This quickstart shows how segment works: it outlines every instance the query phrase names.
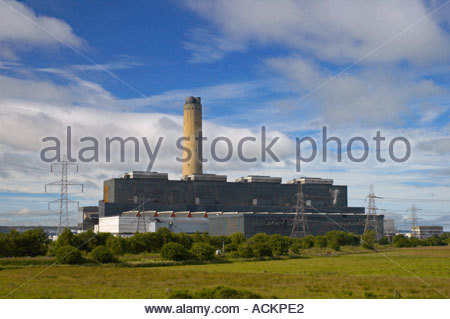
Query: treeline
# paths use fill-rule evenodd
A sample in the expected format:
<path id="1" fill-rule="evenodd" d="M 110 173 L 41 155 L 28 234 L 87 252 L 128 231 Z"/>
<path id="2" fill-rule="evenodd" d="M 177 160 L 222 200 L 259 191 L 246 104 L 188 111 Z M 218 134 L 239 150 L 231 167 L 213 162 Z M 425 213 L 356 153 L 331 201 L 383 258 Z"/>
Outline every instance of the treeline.
<path id="1" fill-rule="evenodd" d="M 383 238 L 377 242 L 373 231 L 369 231 L 362 236 L 358 236 L 342 231 L 331 231 L 324 235 L 308 236 L 301 238 L 292 238 L 275 234 L 271 235 L 260 233 L 248 239 L 241 233 L 236 233 L 229 236 L 211 236 L 207 233 L 198 232 L 194 234 L 174 233 L 165 228 L 161 228 L 153 233 L 137 233 L 127 238 L 113 236 L 109 233 L 95 233 L 90 230 L 74 235 L 69 229 L 65 229 L 58 237 L 56 241 L 49 240 L 41 227 L 21 233 L 14 230 L 7 234 L 0 234 L 0 257 L 46 256 L 55 256 L 60 263 L 75 264 L 90 261 L 103 263 L 116 262 L 120 256 L 125 254 L 160 253 L 162 259 L 177 261 L 190 260 L 208 261 L 220 257 L 215 254 L 218 249 L 229 258 L 257 258 L 300 254 L 301 250 L 315 248 L 323 248 L 328 247 L 337 251 L 343 246 L 362 246 L 368 249 L 373 249 L 377 245 L 391 245 L 395 247 L 408 247 L 448 245 L 450 235 L 436 236 L 426 239 L 408 238 L 402 235 L 395 236 L 391 243 L 387 238 Z"/>

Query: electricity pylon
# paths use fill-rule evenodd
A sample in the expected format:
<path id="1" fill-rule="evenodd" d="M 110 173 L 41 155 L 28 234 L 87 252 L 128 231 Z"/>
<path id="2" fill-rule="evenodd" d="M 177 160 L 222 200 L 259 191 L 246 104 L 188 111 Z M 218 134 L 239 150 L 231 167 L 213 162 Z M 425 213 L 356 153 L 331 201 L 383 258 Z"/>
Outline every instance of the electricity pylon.
<path id="1" fill-rule="evenodd" d="M 308 232 L 308 226 L 305 214 L 305 205 L 303 189 L 303 185 L 299 183 L 299 187 L 297 197 L 296 209 L 296 213 L 294 219 L 293 225 L 290 237 L 302 237 L 307 236 Z M 298 229 L 301 228 L 301 230 Z"/>
<path id="2" fill-rule="evenodd" d="M 51 164 L 51 172 L 54 172 L 54 167 L 61 166 L 61 179 L 57 181 L 52 182 L 45 185 L 45 192 L 47 192 L 47 187 L 56 185 L 60 186 L 60 197 L 59 199 L 48 202 L 48 208 L 50 211 L 51 204 L 58 203 L 59 205 L 59 221 L 57 231 L 58 236 L 61 233 L 62 225 L 63 214 L 66 219 L 66 226 L 69 227 L 69 211 L 68 207 L 70 203 L 76 203 L 79 207 L 79 202 L 77 201 L 69 200 L 68 195 L 68 187 L 75 185 L 81 186 L 82 193 L 84 189 L 83 184 L 73 182 L 68 180 L 68 166 L 75 166 L 78 173 L 78 164 L 69 163 L 65 156 L 61 163 L 55 163 Z"/>
<path id="3" fill-rule="evenodd" d="M 374 193 L 374 189 L 373 185 L 370 185 L 370 191 L 368 196 L 367 197 L 368 204 L 367 209 L 367 215 L 365 224 L 364 233 L 365 233 L 372 228 L 375 232 L 375 237 L 378 241 L 379 238 L 378 225 L 376 217 L 378 208 L 377 208 L 375 203 L 375 199 L 380 199 L 383 197 L 377 197 Z"/>

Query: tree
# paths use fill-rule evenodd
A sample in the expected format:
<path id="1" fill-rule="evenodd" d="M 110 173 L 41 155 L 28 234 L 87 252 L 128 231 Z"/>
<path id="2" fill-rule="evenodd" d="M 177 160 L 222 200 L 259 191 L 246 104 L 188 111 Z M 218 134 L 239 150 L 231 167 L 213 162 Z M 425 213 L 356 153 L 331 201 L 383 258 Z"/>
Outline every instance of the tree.
<path id="1" fill-rule="evenodd" d="M 72 232 L 69 228 L 65 228 L 58 236 L 55 244 L 56 244 L 57 247 L 68 246 L 68 245 L 72 246 L 76 245 L 75 240 L 74 234 Z"/>
<path id="2" fill-rule="evenodd" d="M 95 247 L 92 251 L 91 250 L 90 257 L 95 261 L 101 263 L 108 263 L 117 262 L 116 258 L 112 252 L 106 247 L 102 245 Z"/>
<path id="3" fill-rule="evenodd" d="M 191 248 L 190 251 L 195 257 L 202 261 L 208 261 L 213 259 L 215 255 L 215 248 L 212 246 L 208 244 L 204 243 L 194 243 Z"/>
<path id="4" fill-rule="evenodd" d="M 184 233 L 177 233 L 179 234 L 174 234 L 175 236 L 174 235 L 176 242 L 177 242 L 183 245 L 186 249 L 190 249 L 191 248 L 193 243 L 193 239 L 188 235 Z"/>
<path id="5" fill-rule="evenodd" d="M 148 249 L 144 234 L 142 233 L 137 233 L 127 239 L 127 243 L 128 251 L 133 254 L 137 254 L 145 252 Z"/>
<path id="6" fill-rule="evenodd" d="M 385 236 L 381 238 L 378 242 L 378 244 L 383 245 L 388 245 L 389 243 L 389 239 Z"/>
<path id="7" fill-rule="evenodd" d="M 175 240 L 172 233 L 168 228 L 164 227 L 157 229 L 156 233 L 161 239 L 163 245 L 166 243 L 172 242 L 176 241 Z"/>
<path id="8" fill-rule="evenodd" d="M 161 256 L 163 259 L 176 261 L 180 261 L 187 260 L 189 257 L 189 253 L 184 246 L 178 243 L 170 242 L 165 244 L 164 244 L 162 248 L 161 249 Z"/>
<path id="9" fill-rule="evenodd" d="M 247 244 L 245 242 L 244 244 L 239 245 L 237 250 L 239 257 L 244 258 L 251 258 L 255 256 L 253 249 Z"/>
<path id="10" fill-rule="evenodd" d="M 75 237 L 74 238 L 72 242 L 72 245 L 77 247 L 81 250 L 89 252 L 97 246 L 97 237 L 95 233 L 90 229 L 86 231 L 73 236 Z"/>
<path id="11" fill-rule="evenodd" d="M 55 256 L 56 256 L 57 263 L 62 264 L 79 264 L 83 262 L 83 258 L 79 249 L 75 247 L 68 245 L 64 246 L 61 246 L 57 248 Z"/>
<path id="12" fill-rule="evenodd" d="M 115 256 L 119 256 L 124 254 L 127 250 L 127 243 L 125 239 L 121 237 L 112 236 L 107 239 L 106 246 Z"/>
<path id="13" fill-rule="evenodd" d="M 361 242 L 363 247 L 367 249 L 375 250 L 375 248 L 374 246 L 376 242 L 376 235 L 374 230 L 368 230 L 362 235 Z"/>
<path id="14" fill-rule="evenodd" d="M 237 233 L 235 233 L 230 236 L 231 242 L 232 243 L 238 245 L 239 245 L 245 242 L 246 240 L 246 239 L 243 233 L 239 232 Z"/>

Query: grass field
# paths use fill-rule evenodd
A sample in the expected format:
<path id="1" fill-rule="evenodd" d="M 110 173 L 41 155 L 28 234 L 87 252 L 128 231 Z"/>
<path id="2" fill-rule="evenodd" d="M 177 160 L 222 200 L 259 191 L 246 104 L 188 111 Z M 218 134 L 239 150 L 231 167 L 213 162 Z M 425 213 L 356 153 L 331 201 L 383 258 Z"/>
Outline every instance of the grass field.
<path id="1" fill-rule="evenodd" d="M 15 266 L 0 260 L 0 295 L 5 298 L 166 298 L 169 290 L 186 289 L 194 291 L 207 287 L 222 285 L 234 288 L 246 289 L 259 294 L 266 298 L 274 297 L 283 298 L 448 298 L 450 294 L 450 246 L 394 249 L 384 251 L 382 255 L 378 253 L 365 251 L 335 256 L 309 256 L 301 258 L 264 261 L 236 261 L 229 263 L 156 267 L 140 267 L 136 268 L 110 265 L 98 266 L 53 266 L 47 269 L 45 265 Z M 156 256 L 148 256 L 150 260 Z M 8 294 L 15 289 L 14 294 Z M 26 282 L 35 276 L 33 280 Z"/>

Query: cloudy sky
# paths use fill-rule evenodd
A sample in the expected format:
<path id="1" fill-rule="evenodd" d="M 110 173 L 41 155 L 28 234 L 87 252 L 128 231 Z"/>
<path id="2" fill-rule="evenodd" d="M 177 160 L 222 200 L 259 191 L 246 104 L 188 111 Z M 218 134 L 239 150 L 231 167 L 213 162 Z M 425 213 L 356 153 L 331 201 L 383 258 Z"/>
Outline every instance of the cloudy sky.
<path id="1" fill-rule="evenodd" d="M 22 1 L 0 0 L 0 225 L 39 224 L 54 225 L 57 219 L 54 211 L 49 211 L 47 202 L 58 198 L 57 189 L 49 187 L 49 193 L 44 193 L 44 185 L 58 179 L 58 172 L 50 172 L 50 164 L 41 161 L 40 152 L 51 144 L 41 141 L 46 137 L 58 137 L 66 155 L 66 127 L 72 128 L 72 154 L 78 162 L 78 150 L 93 144 L 79 141 L 82 137 L 92 136 L 99 141 L 99 161 L 79 164 L 80 172 L 70 171 L 70 179 L 85 184 L 85 193 L 74 187 L 70 196 L 82 205 L 95 205 L 102 196 L 102 181 L 131 170 L 146 170 L 149 160 L 142 138 L 146 137 L 153 150 L 159 137 L 164 138 L 152 170 L 169 173 L 171 178 L 179 179 L 182 168 L 175 158 L 182 155 L 174 143 L 182 134 L 182 108 L 186 95 L 202 96 L 204 118 L 205 156 L 211 160 L 203 166 L 206 172 L 228 175 L 229 180 L 249 174 L 282 176 L 284 181 L 301 175 L 333 178 L 336 184 L 348 184 L 350 205 L 364 206 L 370 183 L 374 185 L 381 214 L 395 218 L 399 227 L 405 230 L 409 225 L 407 209 L 413 204 L 419 207 L 419 224 L 440 224 L 450 231 L 450 163 L 450 5 L 445 1 L 429 0 L 327 1 L 260 0 L 112 1 Z M 244 154 L 259 158 L 256 163 L 242 163 L 236 156 L 237 141 L 246 135 L 260 139 L 261 126 L 266 126 L 268 140 L 279 137 L 273 149 L 280 162 L 262 162 L 260 143 L 247 143 Z M 124 164 L 113 154 L 111 162 L 105 163 L 105 137 L 137 137 L 140 143 L 140 161 L 135 163 L 133 151 L 128 148 Z M 296 137 L 314 137 L 319 147 L 314 161 L 301 164 L 301 172 L 295 171 Z M 223 135 L 233 140 L 234 150 L 232 160 L 226 163 L 213 162 L 210 155 L 211 139 Z M 411 145 L 411 157 L 400 164 L 392 159 L 388 151 L 389 142 L 396 137 L 406 137 Z M 357 163 L 350 160 L 347 151 L 347 142 L 355 136 L 364 137 L 369 144 L 367 161 Z M 327 161 L 323 162 L 322 129 L 326 125 L 328 136 L 342 139 L 342 162 L 337 161 L 335 142 L 328 143 Z M 373 138 L 378 130 L 386 139 L 381 145 L 382 162 L 377 160 Z M 363 154 L 362 143 L 355 142 L 351 156 L 359 157 Z M 405 154 L 405 146 L 399 141 L 394 149 L 394 156 L 401 157 Z M 218 143 L 217 155 L 226 154 L 225 145 Z M 305 157 L 311 153 L 305 142 L 302 150 Z M 71 221 L 76 222 L 77 214 L 73 211 Z"/>

